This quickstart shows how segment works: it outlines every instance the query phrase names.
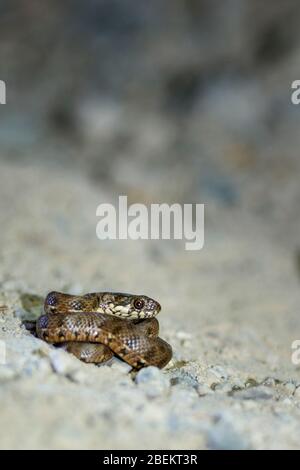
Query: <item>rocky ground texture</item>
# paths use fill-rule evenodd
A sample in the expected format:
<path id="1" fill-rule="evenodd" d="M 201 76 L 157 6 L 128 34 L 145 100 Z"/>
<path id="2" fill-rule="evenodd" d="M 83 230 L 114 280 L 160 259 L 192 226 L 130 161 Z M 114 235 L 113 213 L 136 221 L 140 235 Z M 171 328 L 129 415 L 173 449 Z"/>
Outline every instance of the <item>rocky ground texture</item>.
<path id="1" fill-rule="evenodd" d="M 295 448 L 299 445 L 300 421 L 300 369 L 291 362 L 291 343 L 300 336 L 298 317 L 300 295 L 296 265 L 290 252 L 281 244 L 273 241 L 267 227 L 260 220 L 238 208 L 225 211 L 212 203 L 207 205 L 206 244 L 201 252 L 187 252 L 181 243 L 149 241 L 98 241 L 95 232 L 96 223 L 95 208 L 98 203 L 109 200 L 110 195 L 81 175 L 38 165 L 28 166 L 3 164 L 1 174 L 1 247 L 0 340 L 6 344 L 6 364 L 0 365 L 1 433 L 1 447 L 6 448 L 237 448 Z M 174 358 L 163 371 L 150 367 L 135 373 L 119 360 L 101 367 L 82 363 L 71 355 L 32 336 L 22 325 L 22 319 L 35 317 L 40 313 L 43 296 L 52 289 L 75 293 L 103 290 L 129 291 L 145 293 L 158 299 L 164 308 L 160 314 L 161 336 L 173 345 Z"/>
<path id="2" fill-rule="evenodd" d="M 299 190 L 300 108 L 291 103 L 291 83 L 299 78 L 300 43 L 299 38 L 300 5 L 297 0 L 223 0 L 173 0 L 169 2 L 117 0 L 66 2 L 55 0 L 46 2 L 3 0 L 1 7 L 0 51 L 1 77 L 7 83 L 7 104 L 0 107 L 0 352 L 7 351 L 0 365 L 0 448 L 177 449 L 255 449 L 300 448 L 300 366 L 292 362 L 292 342 L 300 338 L 299 307 L 300 303 Z M 103 366 L 88 365 L 32 336 L 21 323 L 40 314 L 43 297 L 52 289 L 76 294 L 108 290 L 147 294 L 162 304 L 160 316 L 161 336 L 173 346 L 174 357 L 165 369 L 148 368 L 136 373 L 119 360 Z M 99 241 L 96 236 L 96 207 L 101 203 L 118 202 L 118 195 L 128 195 L 128 203 L 205 203 L 205 245 L 201 251 L 186 251 L 181 241 Z"/>

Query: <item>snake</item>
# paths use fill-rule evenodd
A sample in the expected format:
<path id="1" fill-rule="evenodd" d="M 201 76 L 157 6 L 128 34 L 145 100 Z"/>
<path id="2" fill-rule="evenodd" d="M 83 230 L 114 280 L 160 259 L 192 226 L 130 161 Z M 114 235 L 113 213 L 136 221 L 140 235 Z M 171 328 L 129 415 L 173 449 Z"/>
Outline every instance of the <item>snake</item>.
<path id="1" fill-rule="evenodd" d="M 101 292 L 89 293 L 81 296 L 52 291 L 46 296 L 44 304 L 44 312 L 37 320 L 35 326 L 37 337 L 49 343 L 59 345 L 82 361 L 89 363 L 102 364 L 116 355 L 136 370 L 149 366 L 164 367 L 172 359 L 172 349 L 170 345 L 158 336 L 159 330 L 159 323 L 155 317 L 161 310 L 160 304 L 155 300 L 145 295 L 138 295 L 123 293 Z"/>

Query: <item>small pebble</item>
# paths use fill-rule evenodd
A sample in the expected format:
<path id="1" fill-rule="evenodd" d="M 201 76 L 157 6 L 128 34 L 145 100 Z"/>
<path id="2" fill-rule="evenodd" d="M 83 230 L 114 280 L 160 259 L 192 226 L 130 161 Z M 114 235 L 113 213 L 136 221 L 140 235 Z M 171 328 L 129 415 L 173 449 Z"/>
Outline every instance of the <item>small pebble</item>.
<path id="1" fill-rule="evenodd" d="M 206 384 L 199 384 L 197 388 L 197 393 L 198 391 L 199 396 L 204 396 L 209 394 L 213 394 L 215 392 Z"/>
<path id="2" fill-rule="evenodd" d="M 293 402 L 292 401 L 290 398 L 285 398 L 282 402 L 283 404 L 288 406 L 292 405 Z"/>
<path id="3" fill-rule="evenodd" d="M 234 377 L 234 379 L 233 377 L 231 381 L 232 387 L 232 388 L 239 389 L 239 388 L 242 389 L 245 387 L 245 383 L 244 380 L 243 380 L 238 377 Z"/>
<path id="4" fill-rule="evenodd" d="M 219 379 L 225 379 L 225 381 L 229 377 L 227 372 L 223 367 L 219 366 L 214 366 L 210 368 L 210 372 L 211 372 Z"/>
<path id="5" fill-rule="evenodd" d="M 296 389 L 296 388 L 295 384 L 291 382 L 288 382 L 284 384 L 285 390 L 291 395 L 293 395 Z"/>
<path id="6" fill-rule="evenodd" d="M 55 372 L 61 375 L 69 375 L 75 372 L 76 369 L 78 369 L 78 364 L 76 364 L 77 360 L 69 354 L 61 349 L 55 349 L 50 352 L 49 356 L 51 364 Z"/>
<path id="7" fill-rule="evenodd" d="M 161 370 L 153 366 L 152 366 L 141 369 L 138 373 L 135 380 L 138 386 L 144 390 L 148 398 L 155 398 L 160 396 L 167 392 L 170 386 L 169 380 L 164 374 Z"/>
<path id="8" fill-rule="evenodd" d="M 264 386 L 256 386 L 258 387 L 254 387 L 243 389 L 245 390 L 237 391 L 234 395 L 234 397 L 246 400 L 265 400 L 273 398 L 274 394 L 274 391 L 268 387 Z"/>
<path id="9" fill-rule="evenodd" d="M 248 378 L 245 383 L 245 386 L 248 387 L 255 387 L 259 386 L 259 380 L 254 377 L 248 377 Z"/>
<path id="10" fill-rule="evenodd" d="M 232 391 L 232 384 L 228 383 L 230 382 L 227 382 L 223 383 L 217 384 L 214 390 L 215 392 L 222 393 L 228 393 Z"/>
<path id="11" fill-rule="evenodd" d="M 270 377 L 269 377 L 265 379 L 263 383 L 265 385 L 270 387 L 274 387 L 276 386 L 276 382 L 274 378 Z"/>
<path id="12" fill-rule="evenodd" d="M 87 373 L 81 369 L 77 369 L 72 372 L 71 371 L 68 375 L 74 382 L 79 383 L 89 383 L 89 377 Z"/>
<path id="13" fill-rule="evenodd" d="M 115 356 L 112 360 L 111 365 L 110 364 L 111 369 L 121 372 L 123 374 L 128 374 L 132 369 L 132 367 L 128 364 L 126 362 L 122 361 L 116 357 Z"/>
<path id="14" fill-rule="evenodd" d="M 182 385 L 188 387 L 198 387 L 198 383 L 197 378 L 190 374 L 184 371 L 179 371 L 179 373 L 175 375 L 173 375 L 170 382 L 172 386 Z"/>
<path id="15" fill-rule="evenodd" d="M 199 395 L 196 389 L 194 388 L 189 388 L 181 386 L 178 387 L 173 387 L 172 389 L 171 402 L 176 406 L 177 410 L 182 409 L 180 408 L 185 409 L 190 406 L 193 406 L 193 404 L 199 401 Z"/>

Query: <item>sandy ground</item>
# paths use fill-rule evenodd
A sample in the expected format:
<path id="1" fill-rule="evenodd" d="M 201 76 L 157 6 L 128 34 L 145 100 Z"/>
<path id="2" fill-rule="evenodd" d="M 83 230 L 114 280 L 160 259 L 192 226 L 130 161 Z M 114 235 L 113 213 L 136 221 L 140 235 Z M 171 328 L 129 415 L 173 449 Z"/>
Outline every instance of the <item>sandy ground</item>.
<path id="1" fill-rule="evenodd" d="M 300 248 L 299 243 L 300 108 L 291 103 L 291 83 L 299 77 L 299 3 L 294 0 L 264 2 L 253 0 L 218 2 L 174 0 L 161 7 L 161 1 L 116 1 L 48 2 L 41 8 L 38 2 L 4 2 L 0 36 L 1 79 L 7 82 L 7 104 L 0 108 L 0 350 L 6 349 L 6 364 L 0 364 L 0 448 L 72 448 L 255 449 L 300 448 L 300 368 L 291 362 L 292 342 L 300 338 L 299 313 Z M 76 294 L 105 290 L 143 293 L 157 299 L 163 307 L 159 317 L 162 337 L 171 343 L 175 355 L 163 372 L 149 367 L 134 375 L 121 361 L 101 367 L 81 363 L 76 358 L 33 337 L 22 325 L 22 319 L 39 316 L 43 297 L 52 289 Z M 96 236 L 96 208 L 100 203 L 114 202 L 124 193 L 130 202 L 205 203 L 205 246 L 201 251 L 187 252 L 180 241 L 99 241 Z"/>
<path id="2" fill-rule="evenodd" d="M 103 448 L 164 448 L 213 448 L 230 449 L 299 448 L 300 422 L 300 369 L 291 362 L 291 342 L 300 337 L 298 317 L 300 296 L 298 276 L 293 256 L 286 246 L 273 236 L 273 229 L 264 220 L 239 206 L 223 207 L 208 199 L 206 203 L 205 247 L 200 252 L 186 252 L 182 243 L 147 241 L 99 241 L 96 237 L 96 208 L 99 203 L 113 201 L 113 195 L 103 185 L 95 183 L 79 172 L 70 173 L 67 169 L 37 164 L 15 165 L 8 162 L 1 165 L 0 186 L 0 238 L 1 246 L 0 279 L 0 338 L 6 344 L 6 365 L 0 365 L 0 396 L 1 448 Z M 22 325 L 22 319 L 38 315 L 41 297 L 51 290 L 59 290 L 72 293 L 107 290 L 143 293 L 158 299 L 163 308 L 160 314 L 161 336 L 173 345 L 174 356 L 170 364 L 162 371 L 151 367 L 133 375 L 120 361 L 103 367 L 83 364 L 74 357 L 31 336 Z"/>

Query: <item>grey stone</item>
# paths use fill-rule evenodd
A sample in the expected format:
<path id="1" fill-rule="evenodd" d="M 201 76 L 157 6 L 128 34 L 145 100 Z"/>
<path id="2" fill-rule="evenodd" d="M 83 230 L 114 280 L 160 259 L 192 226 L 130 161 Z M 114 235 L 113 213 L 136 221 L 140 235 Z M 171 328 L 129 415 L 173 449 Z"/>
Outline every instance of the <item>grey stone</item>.
<path id="1" fill-rule="evenodd" d="M 288 394 L 293 395 L 296 389 L 296 387 L 294 383 L 292 382 L 286 382 L 284 385 L 284 387 Z"/>
<path id="2" fill-rule="evenodd" d="M 274 396 L 274 390 L 264 386 L 256 386 L 258 387 L 253 387 L 239 391 L 238 391 L 233 395 L 237 398 L 240 398 L 246 400 L 269 400 L 273 398 Z"/>
<path id="3" fill-rule="evenodd" d="M 160 396 L 166 393 L 170 387 L 170 383 L 168 377 L 164 375 L 162 371 L 156 367 L 151 366 L 141 369 L 136 376 L 136 382 L 139 387 L 144 390 L 145 394 L 150 398 L 155 398 Z"/>

